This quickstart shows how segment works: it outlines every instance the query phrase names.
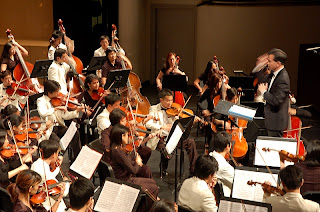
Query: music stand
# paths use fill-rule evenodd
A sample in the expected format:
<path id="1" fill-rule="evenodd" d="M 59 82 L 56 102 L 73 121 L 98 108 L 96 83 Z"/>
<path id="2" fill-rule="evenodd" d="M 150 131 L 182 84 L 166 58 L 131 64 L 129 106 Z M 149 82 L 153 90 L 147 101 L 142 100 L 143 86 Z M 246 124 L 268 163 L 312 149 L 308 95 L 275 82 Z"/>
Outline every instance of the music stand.
<path id="1" fill-rule="evenodd" d="M 99 57 L 92 57 L 89 64 L 87 69 L 86 72 L 95 73 L 96 71 L 97 70 L 102 69 L 103 64 L 106 62 L 107 58 L 107 56 L 101 56 Z"/>
<path id="2" fill-rule="evenodd" d="M 109 74 L 107 78 L 107 80 L 104 88 L 106 89 L 104 90 L 111 89 L 109 90 L 114 89 L 124 87 L 126 86 L 130 72 L 130 69 L 119 69 L 117 70 L 112 70 Z M 112 83 L 114 83 L 111 88 L 109 88 Z"/>
<path id="3" fill-rule="evenodd" d="M 37 60 L 35 64 L 34 65 L 30 78 L 44 78 L 48 77 L 48 70 L 53 61 L 54 60 Z"/>
<path id="4" fill-rule="evenodd" d="M 164 75 L 162 81 L 163 88 L 167 88 L 173 91 L 174 96 L 173 97 L 175 100 L 175 91 L 178 91 L 185 92 L 187 88 L 187 80 L 186 75 L 175 75 L 172 74 L 168 75 Z"/>

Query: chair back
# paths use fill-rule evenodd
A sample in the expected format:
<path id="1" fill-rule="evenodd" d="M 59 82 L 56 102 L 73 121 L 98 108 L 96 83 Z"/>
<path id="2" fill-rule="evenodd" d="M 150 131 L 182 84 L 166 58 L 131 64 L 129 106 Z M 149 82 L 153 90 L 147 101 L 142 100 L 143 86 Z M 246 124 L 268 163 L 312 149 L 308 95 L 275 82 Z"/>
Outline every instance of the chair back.
<path id="1" fill-rule="evenodd" d="M 309 192 L 305 192 L 303 195 L 303 198 L 306 199 L 316 202 L 320 204 L 320 191 L 307 191 Z"/>
<path id="2" fill-rule="evenodd" d="M 92 149 L 101 153 L 104 153 L 104 150 L 101 143 L 101 139 L 95 139 L 95 140 L 89 143 L 88 146 L 89 147 Z"/>
<path id="3" fill-rule="evenodd" d="M 214 188 L 216 201 L 217 203 L 218 206 L 219 204 L 222 196 L 223 197 L 224 195 L 222 183 L 218 182 L 217 182 Z"/>
<path id="4" fill-rule="evenodd" d="M 113 178 L 114 179 L 115 177 L 114 172 L 111 165 L 106 162 L 102 160 L 101 160 L 97 168 L 97 171 L 99 176 L 100 182 L 100 186 L 104 186 L 103 185 L 107 177 Z"/>

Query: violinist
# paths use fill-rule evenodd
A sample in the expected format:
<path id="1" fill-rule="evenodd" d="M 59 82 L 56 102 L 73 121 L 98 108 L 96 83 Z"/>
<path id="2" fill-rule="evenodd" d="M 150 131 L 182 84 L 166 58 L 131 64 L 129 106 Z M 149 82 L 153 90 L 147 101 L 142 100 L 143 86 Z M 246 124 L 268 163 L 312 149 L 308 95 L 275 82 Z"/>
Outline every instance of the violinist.
<path id="1" fill-rule="evenodd" d="M 7 157 L 3 155 L 7 155 L 2 151 L 9 146 L 9 142 L 7 139 L 7 134 L 5 130 L 0 130 L 0 148 L 1 152 L 0 157 L 0 186 L 3 188 L 7 188 L 7 187 L 10 183 L 10 181 L 15 179 L 14 177 L 19 173 L 24 170 L 29 169 L 29 167 L 25 164 L 21 164 L 20 160 L 16 160 L 9 158 L 4 158 Z M 22 157 L 22 161 L 25 163 L 31 162 L 32 160 L 31 154 L 36 151 L 36 147 L 35 149 L 31 151 L 26 155 Z"/>
<path id="2" fill-rule="evenodd" d="M 214 60 L 210 60 L 207 64 L 205 71 L 194 81 L 194 85 L 199 91 L 199 95 L 201 96 L 204 92 L 208 86 L 208 83 L 217 68 L 217 66 Z M 201 80 L 203 83 L 204 87 L 201 87 L 200 84 Z"/>
<path id="3" fill-rule="evenodd" d="M 95 50 L 94 53 L 94 57 L 99 57 L 106 56 L 106 51 L 109 46 L 110 42 L 110 38 L 106 35 L 101 35 L 99 39 L 101 47 Z"/>
<path id="4" fill-rule="evenodd" d="M 212 156 L 217 160 L 218 164 L 218 170 L 216 174 L 218 181 L 222 183 L 224 195 L 228 197 L 230 197 L 232 187 L 233 183 L 234 173 L 234 168 L 229 164 L 225 158 L 229 154 L 232 147 L 232 138 L 230 134 L 224 131 L 222 131 L 215 134 L 213 142 L 213 151 L 208 154 Z"/>
<path id="5" fill-rule="evenodd" d="M 160 130 L 164 133 L 168 134 L 173 124 L 177 117 L 168 117 L 167 112 L 166 114 L 166 109 L 171 108 L 173 101 L 173 94 L 171 90 L 164 88 L 159 93 L 160 104 L 155 105 L 151 106 L 149 110 L 149 115 L 158 119 L 158 121 L 154 120 L 150 120 L 145 124 L 146 128 L 151 129 L 152 133 Z M 183 141 L 183 148 L 186 149 L 189 159 L 189 170 L 191 176 L 193 174 L 196 159 L 198 155 L 197 153 L 195 141 L 192 139 L 187 139 Z M 147 142 L 147 146 L 153 150 L 157 149 L 161 151 L 161 149 L 165 147 L 163 140 L 158 138 L 159 137 L 154 137 Z M 161 169 L 164 175 L 168 175 L 167 170 L 168 164 L 168 160 L 162 153 L 161 156 L 162 165 Z M 177 145 L 180 146 L 180 144 Z"/>
<path id="6" fill-rule="evenodd" d="M 8 70 L 13 74 L 13 71 L 16 66 L 19 62 L 19 59 L 16 53 L 15 47 L 19 47 L 18 48 L 21 52 L 22 56 L 28 57 L 28 51 L 23 47 L 19 44 L 13 39 L 11 42 L 8 42 L 4 45 L 2 54 L 0 60 L 1 68 L 1 72 Z"/>
<path id="7" fill-rule="evenodd" d="M 12 114 L 16 114 L 16 115 L 20 116 L 20 112 L 17 107 L 11 104 L 8 104 L 5 108 L 1 110 L 1 118 L 4 119 L 8 117 L 8 116 Z"/>
<path id="8" fill-rule="evenodd" d="M 45 212 L 49 211 L 56 212 L 57 210 L 59 200 L 57 203 L 53 204 L 51 209 L 47 209 L 40 205 L 39 206 L 35 206 L 31 205 L 30 201 L 30 197 L 35 194 L 36 194 L 39 188 L 41 181 L 41 176 L 37 173 L 31 170 L 25 170 L 18 174 L 18 175 L 15 183 L 11 184 L 8 188 L 9 194 L 10 192 L 12 202 L 14 203 L 13 212 Z M 62 195 L 60 195 L 58 199 L 62 200 Z"/>
<path id="9" fill-rule="evenodd" d="M 110 138 L 110 134 L 113 127 L 114 126 L 118 124 L 125 126 L 127 126 L 127 121 L 126 114 L 120 109 L 116 108 L 110 113 L 110 117 L 109 115 L 111 125 L 107 128 L 102 131 L 101 134 L 101 140 L 102 146 L 106 151 L 103 156 L 104 160 L 108 163 L 110 163 L 110 142 L 111 144 Z M 136 150 L 137 152 L 141 157 L 143 164 L 147 164 L 148 161 L 151 155 L 151 149 L 143 144 L 149 140 L 153 135 L 150 134 L 146 139 L 145 137 L 141 144 Z M 132 155 L 134 154 L 133 152 Z"/>
<path id="10" fill-rule="evenodd" d="M 111 143 L 111 158 L 112 162 L 111 164 L 116 178 L 122 180 L 139 185 L 146 189 L 154 195 L 156 199 L 158 192 L 158 187 L 155 180 L 152 178 L 152 174 L 150 168 L 142 163 L 142 160 L 138 153 L 134 158 L 128 154 L 124 147 L 128 144 L 129 139 L 128 135 L 129 133 L 129 129 L 122 125 L 116 125 L 112 128 L 110 137 Z M 149 211 L 153 204 L 153 200 L 148 196 L 147 199 L 149 208 L 145 208 L 145 203 L 139 205 L 138 211 Z"/>
<path id="11" fill-rule="evenodd" d="M 41 119 L 45 121 L 51 120 L 51 122 L 56 123 L 56 126 L 52 125 L 46 132 L 45 139 L 50 139 L 48 138 L 54 139 L 59 141 L 64 135 L 68 129 L 65 124 L 64 120 L 68 120 L 80 117 L 80 112 L 87 112 L 89 116 L 88 111 L 81 106 L 77 106 L 76 110 L 72 111 L 68 111 L 66 106 L 61 106 L 53 107 L 52 102 L 51 104 L 51 99 L 55 98 L 59 95 L 60 87 L 59 83 L 53 80 L 49 80 L 44 83 L 44 95 L 37 99 L 37 109 Z M 74 135 L 68 148 L 72 148 L 71 149 L 73 153 L 69 158 L 73 162 L 80 151 L 81 147 L 80 140 L 80 136 L 78 131 L 76 131 L 75 135 Z M 42 130 L 46 128 L 46 124 L 44 122 L 39 129 Z"/>
<path id="12" fill-rule="evenodd" d="M 264 188 L 264 202 L 272 204 L 272 212 L 281 212 L 285 211 L 296 212 L 301 212 L 320 211 L 319 204 L 310 200 L 304 199 L 300 193 L 300 189 L 304 182 L 302 170 L 298 167 L 294 165 L 290 165 L 280 170 L 279 174 L 283 187 L 286 192 L 286 194 L 282 196 L 270 196 L 270 193 Z M 269 183 L 268 181 L 264 183 Z"/>
<path id="13" fill-rule="evenodd" d="M 81 178 L 74 181 L 71 185 L 69 191 L 70 204 L 70 208 L 65 211 L 70 212 L 75 212 L 77 211 L 82 212 L 93 211 L 94 201 L 93 197 L 95 188 L 91 181 L 85 178 Z"/>
<path id="14" fill-rule="evenodd" d="M 53 180 L 57 181 L 56 176 L 61 172 L 61 168 L 59 164 L 62 164 L 63 158 L 64 157 L 60 156 L 59 157 L 60 147 L 59 143 L 55 140 L 46 140 L 41 142 L 39 147 L 43 158 L 40 158 L 32 164 L 31 169 L 36 172 L 41 176 L 41 182 L 44 183 L 44 181 Z M 48 210 L 50 209 L 50 205 L 53 205 L 57 202 L 59 202 L 58 207 L 56 211 L 58 212 L 62 212 L 65 210 L 66 206 L 62 197 L 68 195 L 69 189 L 69 183 L 61 183 L 58 187 L 62 188 L 61 197 L 56 202 L 52 197 L 48 198 L 43 202 L 43 206 Z M 63 180 L 67 180 L 69 178 L 63 177 Z M 52 172 L 52 167 L 57 167 Z M 50 203 L 49 201 L 50 198 Z"/>
<path id="15" fill-rule="evenodd" d="M 110 72 L 110 71 L 114 70 L 121 69 L 123 68 L 121 62 L 122 60 L 125 64 L 126 68 L 132 70 L 132 65 L 130 60 L 124 55 L 120 53 L 117 54 L 115 48 L 111 47 L 108 47 L 106 51 L 107 60 L 106 61 L 102 67 L 102 71 L 101 84 L 104 88 L 105 83 Z M 120 58 L 117 58 L 118 57 Z"/>

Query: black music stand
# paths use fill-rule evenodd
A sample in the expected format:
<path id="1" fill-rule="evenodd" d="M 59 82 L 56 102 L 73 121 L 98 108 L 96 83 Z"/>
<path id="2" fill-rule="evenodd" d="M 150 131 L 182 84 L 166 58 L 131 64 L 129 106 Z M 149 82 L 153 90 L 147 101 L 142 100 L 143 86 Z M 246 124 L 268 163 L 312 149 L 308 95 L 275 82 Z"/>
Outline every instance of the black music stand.
<path id="1" fill-rule="evenodd" d="M 101 56 L 97 57 L 92 57 L 89 64 L 87 69 L 86 72 L 89 73 L 95 73 L 96 71 L 97 70 L 102 69 L 103 64 L 106 62 L 107 58 L 107 56 Z"/>
<path id="2" fill-rule="evenodd" d="M 106 89 L 104 90 L 111 89 L 109 90 L 113 89 L 125 87 L 127 83 L 130 72 L 130 69 L 120 69 L 118 70 L 112 70 L 109 74 L 107 78 L 107 80 L 104 88 Z M 110 85 L 113 83 L 114 83 L 112 86 Z"/>
<path id="3" fill-rule="evenodd" d="M 173 91 L 174 97 L 175 99 L 175 91 L 178 91 L 185 92 L 187 88 L 187 80 L 186 75 L 175 75 L 171 74 L 169 75 L 164 75 L 162 81 L 163 88 L 167 88 Z"/>
<path id="4" fill-rule="evenodd" d="M 37 60 L 33 68 L 30 78 L 47 78 L 48 76 L 48 70 L 53 61 L 54 60 Z"/>

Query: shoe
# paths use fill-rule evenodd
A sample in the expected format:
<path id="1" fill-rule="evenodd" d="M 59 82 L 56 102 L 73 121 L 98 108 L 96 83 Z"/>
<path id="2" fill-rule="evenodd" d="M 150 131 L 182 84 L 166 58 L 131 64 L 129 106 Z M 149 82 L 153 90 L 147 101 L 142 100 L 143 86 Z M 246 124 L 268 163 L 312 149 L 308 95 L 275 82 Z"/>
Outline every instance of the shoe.
<path id="1" fill-rule="evenodd" d="M 168 176 L 168 174 L 167 170 L 163 169 L 165 170 L 162 170 L 162 176 Z"/>

